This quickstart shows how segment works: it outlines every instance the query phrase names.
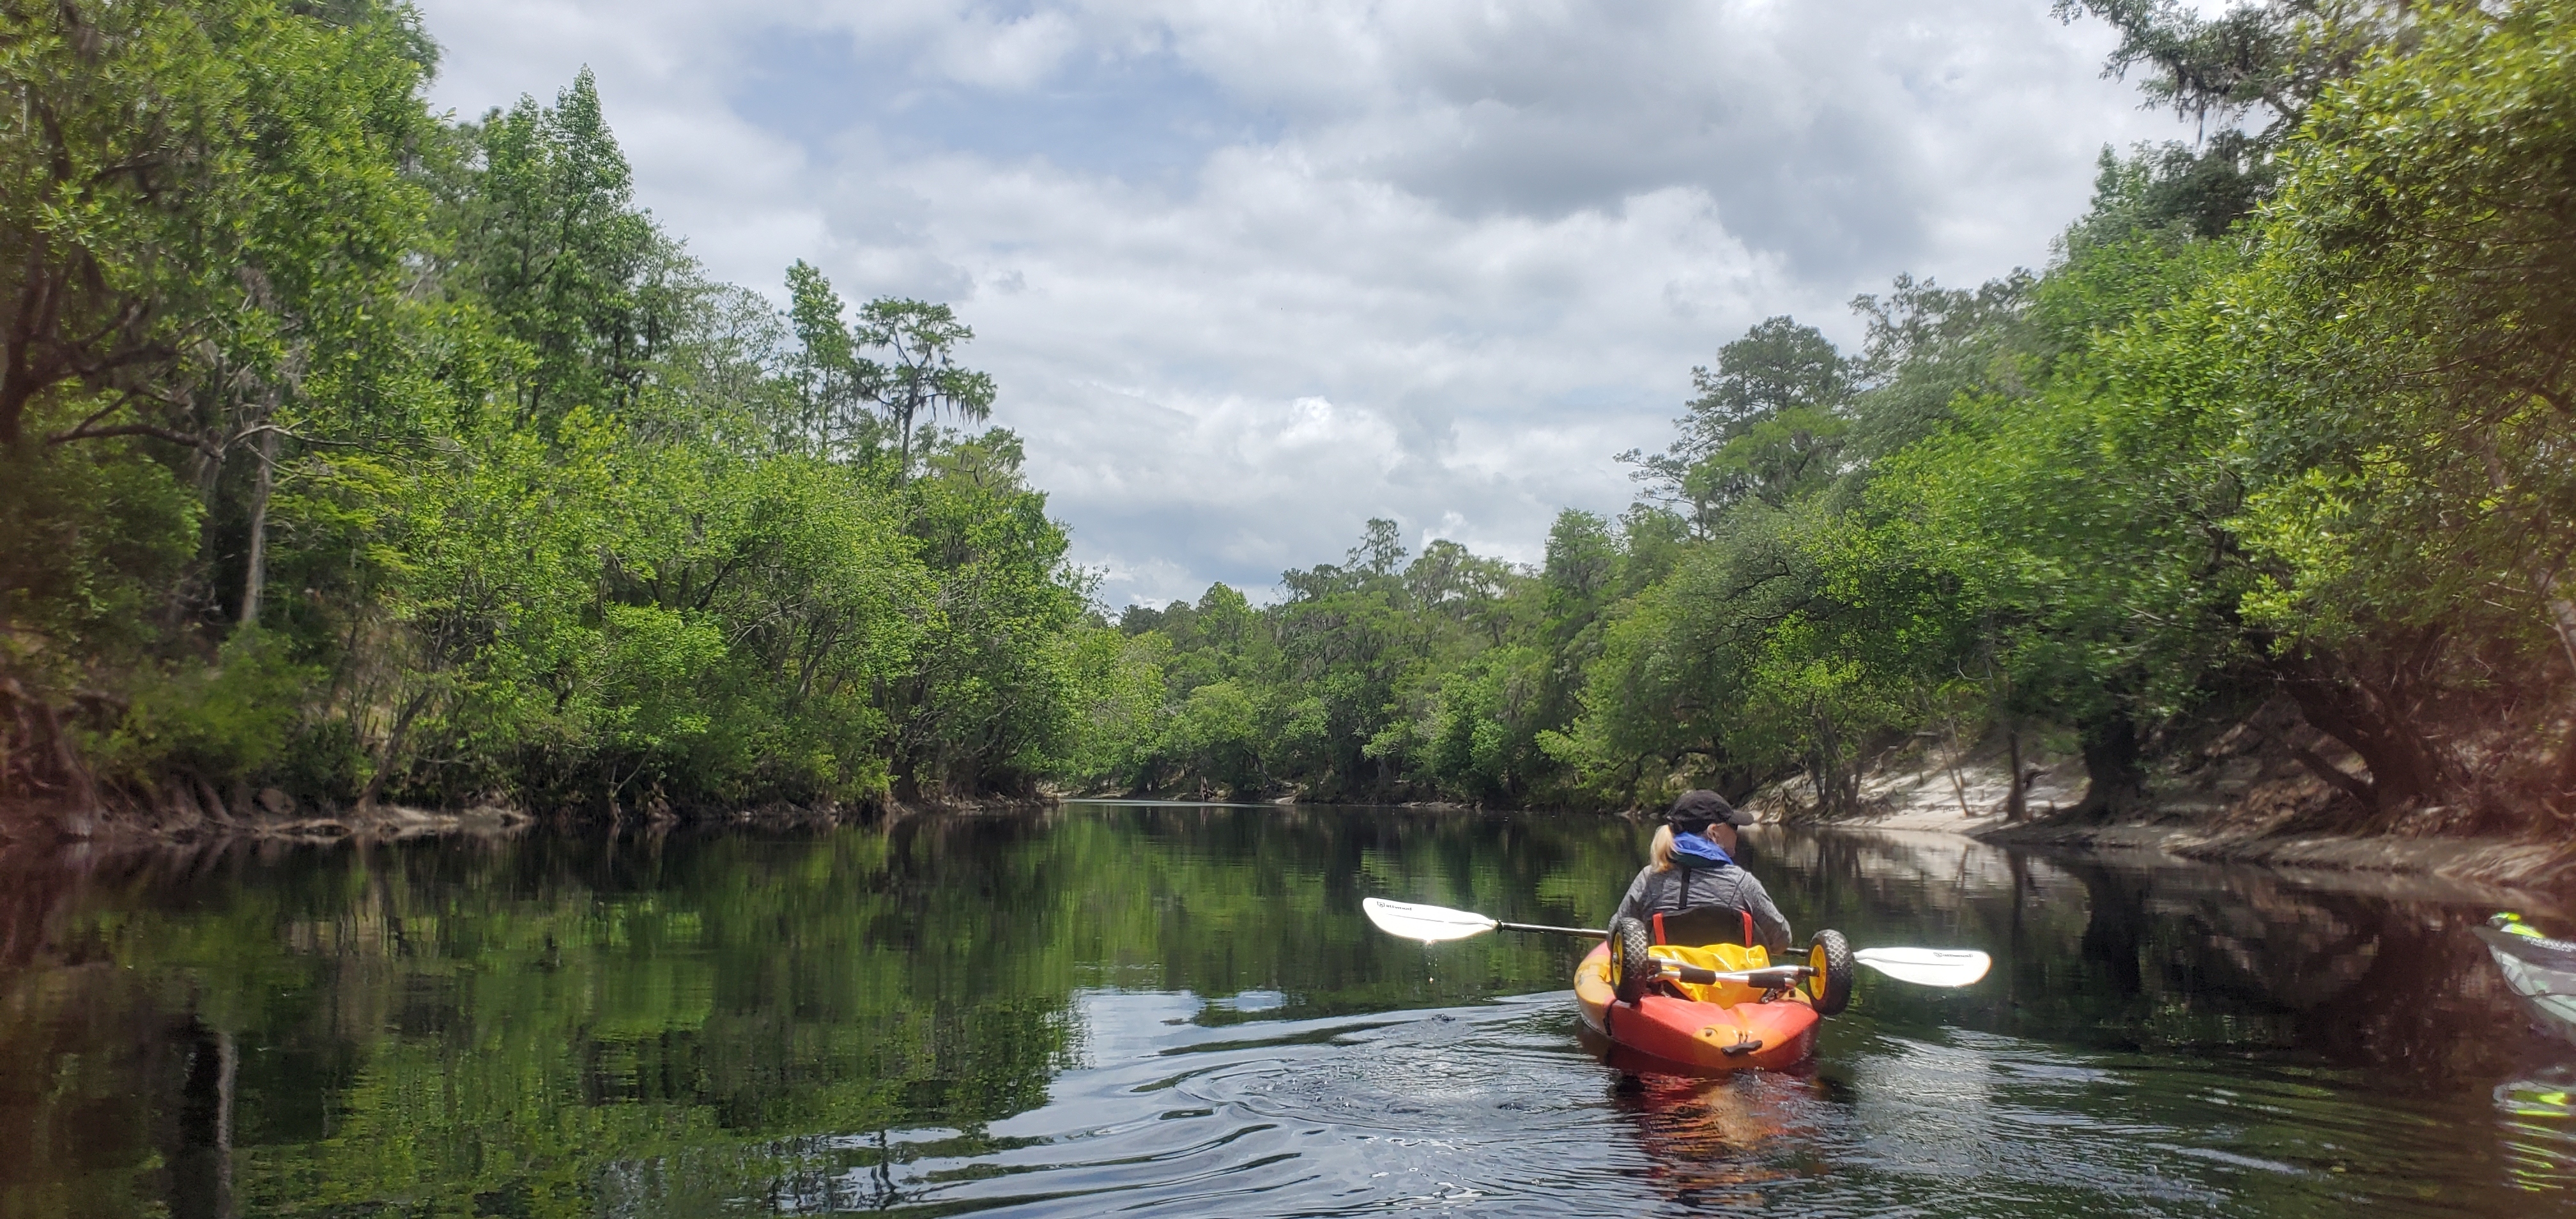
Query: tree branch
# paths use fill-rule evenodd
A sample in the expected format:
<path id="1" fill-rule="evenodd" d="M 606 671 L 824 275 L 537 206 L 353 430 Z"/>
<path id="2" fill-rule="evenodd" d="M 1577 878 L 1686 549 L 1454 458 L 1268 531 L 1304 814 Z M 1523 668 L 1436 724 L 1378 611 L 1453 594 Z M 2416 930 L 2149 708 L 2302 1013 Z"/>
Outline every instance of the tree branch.
<path id="1" fill-rule="evenodd" d="M 2359 801 L 2365 809 L 2375 809 L 2377 805 L 2376 783 L 2355 776 L 2341 769 L 2306 747 L 2293 745 L 2289 747 L 2290 755 L 2317 776 Z"/>
<path id="2" fill-rule="evenodd" d="M 153 425 L 137 423 L 105 428 L 91 428 L 86 425 L 47 437 L 47 445 L 59 445 L 80 440 L 141 436 L 160 439 L 205 453 L 210 457 L 218 455 L 202 438 Z"/>

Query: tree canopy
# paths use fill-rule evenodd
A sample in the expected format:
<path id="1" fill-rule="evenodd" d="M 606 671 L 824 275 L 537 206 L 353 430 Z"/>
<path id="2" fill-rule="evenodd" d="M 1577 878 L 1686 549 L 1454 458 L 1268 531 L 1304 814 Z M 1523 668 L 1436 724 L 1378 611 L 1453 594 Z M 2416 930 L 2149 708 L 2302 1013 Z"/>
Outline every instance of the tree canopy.
<path id="1" fill-rule="evenodd" d="M 1110 618 L 1049 515 L 952 305 L 892 297 L 850 303 L 810 261 L 787 267 L 778 297 L 714 281 L 634 198 L 632 177 L 591 76 L 462 123 L 423 104 L 435 52 L 405 7 L 225 0 L 145 5 L 0 2 L 0 236 L 0 784 L 9 801 L 141 809 L 175 823 L 393 799 L 595 811 L 839 806 L 1060 789 L 1609 807 L 1795 779 L 1822 810 L 1857 808 L 1871 760 L 1920 735 L 2051 742 L 2083 755 L 2097 811 L 2150 800 L 2149 763 L 2198 731 L 2267 704 L 2294 708 L 2289 747 L 2354 817 L 2425 831 L 2553 826 L 2576 813 L 2575 307 L 2576 4 L 2273 0 L 2207 16 L 2166 0 L 2069 0 L 2056 10 L 2120 34 L 2106 69 L 2205 125 L 2197 142 L 2104 151 L 2092 202 L 2041 268 L 1962 288 L 1908 276 L 1854 302 L 1857 348 L 1783 315 L 1717 345 L 1663 448 L 1627 452 L 1641 494 L 1617 517 L 1568 510 L 1525 566 L 1369 518 L 1342 559 Z"/>
<path id="2" fill-rule="evenodd" d="M 2563 285 L 2576 183 L 2565 182 L 2576 5 L 2273 2 L 2206 16 L 2157 0 L 2059 5 L 2061 16 L 2106 19 L 2123 38 L 2105 70 L 2138 75 L 2148 98 L 2206 123 L 2203 141 L 2105 153 L 2091 209 L 2065 232 L 2049 267 L 1960 290 L 1909 277 L 1855 302 L 1865 342 L 1846 354 L 1815 328 L 1775 316 L 1722 346 L 1663 452 L 1629 451 L 1642 498 L 1618 523 L 1570 512 L 1533 568 L 1494 565 L 1469 598 L 1438 606 L 1383 560 L 1289 574 L 1257 647 L 1206 639 L 1186 628 L 1194 607 L 1131 612 L 1121 625 L 1184 695 L 1221 672 L 1242 715 L 1265 726 L 1239 746 L 1266 782 L 1330 794 L 1615 805 L 1656 800 L 1687 783 L 1737 790 L 1795 776 L 1824 810 L 1857 808 L 1867 760 L 1926 732 L 2056 739 L 2085 759 L 2094 810 L 2113 811 L 2147 798 L 2146 761 L 2199 728 L 2287 699 L 2315 741 L 2289 745 L 2360 816 L 2433 829 L 2546 827 L 2576 810 L 2576 610 L 2570 610 L 2570 332 Z M 1180 771 L 1239 786 L 1129 719 L 1120 780 L 1149 787 Z"/>
<path id="3" fill-rule="evenodd" d="M 0 123 L 0 228 L 9 235 L 0 388 L 0 698 L 1 796 L 137 807 L 178 823 L 384 799 L 601 810 L 855 804 L 926 795 L 1026 792 L 1078 752 L 1087 592 L 1008 432 L 982 431 L 995 386 L 964 362 L 972 332 L 947 306 L 893 298 L 847 306 L 806 262 L 787 270 L 787 310 L 710 278 L 633 198 L 632 176 L 587 70 L 545 104 L 531 97 L 461 124 L 437 118 L 422 101 L 433 53 L 407 7 L 194 0 L 170 5 L 0 6 L 0 68 L 21 100 Z"/>

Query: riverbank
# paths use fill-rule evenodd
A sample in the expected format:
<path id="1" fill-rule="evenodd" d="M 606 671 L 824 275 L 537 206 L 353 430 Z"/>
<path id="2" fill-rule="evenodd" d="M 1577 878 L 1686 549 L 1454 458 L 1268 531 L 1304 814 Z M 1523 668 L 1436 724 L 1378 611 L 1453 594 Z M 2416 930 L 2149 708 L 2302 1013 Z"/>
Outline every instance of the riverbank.
<path id="1" fill-rule="evenodd" d="M 200 810 L 141 812 L 20 802 L 0 804 L 0 848 L 18 853 L 63 846 L 111 849 L 191 846 L 223 842 L 274 843 L 387 842 L 450 836 L 500 836 L 517 834 L 539 824 L 612 826 L 823 825 L 859 822 L 881 823 L 915 816 L 948 813 L 1035 812 L 1056 804 L 1053 796 L 979 798 L 878 805 L 758 806 L 711 815 L 682 815 L 658 808 L 604 818 L 594 815 L 547 817 L 513 806 L 491 803 L 447 811 L 388 804 L 346 809 L 307 810 L 277 800 L 254 804 L 250 815 L 208 815 Z"/>
<path id="2" fill-rule="evenodd" d="M 2295 760 L 2280 737 L 2250 720 L 2193 747 L 2177 750 L 2149 769 L 2148 797 L 2133 810 L 2106 815 L 2085 807 L 2086 777 L 2080 757 L 2039 754 L 2028 757 L 2027 817 L 2015 823 L 2005 816 L 2010 775 L 2000 749 L 1989 743 L 1957 750 L 1929 741 L 1887 754 L 1862 778 L 1863 815 L 1830 819 L 1814 815 L 1812 790 L 1796 779 L 1767 787 L 1745 801 L 1765 821 L 1802 822 L 1847 829 L 1961 834 L 1994 845 L 2036 849 L 2044 852 L 2256 865 L 2291 872 L 2424 877 L 2492 897 L 2576 898 L 2576 841 L 2541 836 L 2515 837 L 2442 832 L 2453 823 L 2437 809 L 2375 833 L 2340 829 L 2339 794 Z"/>
<path id="3" fill-rule="evenodd" d="M 181 845 L 210 840 L 317 842 L 348 840 L 394 841 L 451 835 L 513 833 L 536 821 L 524 810 L 499 805 L 483 805 L 451 810 L 431 810 L 391 804 L 325 811 L 303 810 L 275 801 L 245 815 L 211 815 L 193 808 L 182 812 L 162 810 L 149 814 L 103 808 L 81 808 L 19 802 L 0 806 L 0 843 L 29 848 L 61 843 L 91 843 L 105 845 Z"/>
<path id="4" fill-rule="evenodd" d="M 2309 827 L 2336 793 L 2258 748 L 2222 737 L 2218 747 L 2154 775 L 2154 799 L 2135 813 L 2103 820 L 2083 808 L 2086 782 L 2081 759 L 2038 751 L 2025 755 L 2027 819 L 2014 823 L 2005 817 L 2010 778 L 2000 750 L 1987 745 L 1957 751 L 1929 741 L 1887 755 L 1862 778 L 1863 815 L 1829 818 L 1814 815 L 1812 791 L 1800 778 L 1769 785 L 1743 802 L 1761 821 L 1900 835 L 1950 835 L 2062 857 L 2093 856 L 2109 860 L 2246 864 L 2302 875 L 2312 883 L 2341 888 L 2333 877 L 2421 878 L 2431 886 L 2402 886 L 2410 896 L 2536 904 L 2576 901 L 2576 842 L 2496 837 L 2319 832 Z M 17 855 L 57 846 L 112 850 L 242 843 L 392 842 L 434 837 L 514 835 L 546 820 L 526 810 L 496 804 L 439 811 L 396 805 L 316 812 L 268 801 L 252 816 L 160 816 L 20 804 L 0 806 L 0 846 Z M 659 810 L 625 816 L 616 823 L 660 826 L 805 825 L 892 821 L 933 814 L 1035 812 L 1077 796 L 1048 795 L 824 808 L 770 806 L 683 817 Z M 1415 811 L 1488 812 L 1464 803 L 1417 802 L 1400 806 Z M 1295 806 L 1294 796 L 1246 805 Z M 2385 882 L 2360 887 L 2387 894 Z"/>
<path id="5" fill-rule="evenodd" d="M 2189 861 L 2247 863 L 2285 871 L 2368 873 L 2423 876 L 2470 885 L 2565 896 L 2576 893 L 2576 852 L 2567 844 L 2500 838 L 2413 838 L 2254 832 L 2178 825 L 2126 824 L 2094 826 L 2029 823 L 1991 828 L 1972 835 L 1992 845 L 2108 855 L 2126 852 L 2151 852 Z"/>

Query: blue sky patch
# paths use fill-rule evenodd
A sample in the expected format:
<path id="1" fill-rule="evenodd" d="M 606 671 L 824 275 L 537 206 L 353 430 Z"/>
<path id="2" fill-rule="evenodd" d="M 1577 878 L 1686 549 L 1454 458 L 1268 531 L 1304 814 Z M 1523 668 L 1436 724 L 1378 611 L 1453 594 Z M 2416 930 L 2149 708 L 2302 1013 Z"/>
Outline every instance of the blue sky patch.
<path id="1" fill-rule="evenodd" d="M 1211 152 L 1225 146 L 1274 142 L 1285 128 L 1280 119 L 1236 105 L 1215 83 L 1163 49 L 1139 55 L 1084 50 L 1066 58 L 1042 85 L 1026 90 L 990 89 L 943 79 L 920 70 L 912 47 L 860 47 L 847 35 L 773 27 L 750 38 L 746 58 L 757 67 L 727 92 L 727 103 L 744 120 L 798 142 L 818 161 L 836 160 L 835 145 L 853 129 L 865 129 L 896 154 L 965 153 L 1007 163 L 1038 157 L 1067 170 L 1116 178 L 1132 184 L 1185 185 Z"/>

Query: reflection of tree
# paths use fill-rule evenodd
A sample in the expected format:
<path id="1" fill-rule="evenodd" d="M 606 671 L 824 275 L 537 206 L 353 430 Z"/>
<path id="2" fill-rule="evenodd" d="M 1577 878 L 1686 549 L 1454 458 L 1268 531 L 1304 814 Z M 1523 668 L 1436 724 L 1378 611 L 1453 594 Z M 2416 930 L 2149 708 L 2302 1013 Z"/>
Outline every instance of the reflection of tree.
<path id="1" fill-rule="evenodd" d="M 122 1180 L 140 1210 L 158 1193 L 179 1210 L 223 1195 L 181 1166 L 226 1164 L 243 1213 L 437 1198 L 532 1215 L 596 1212 L 607 1199 L 775 1196 L 862 1206 L 900 1202 L 914 1158 L 989 1153 L 991 1122 L 1044 1103 L 1051 1078 L 1084 1051 L 1074 995 L 1087 985 L 1285 993 L 1285 1016 L 1424 1005 L 1561 987 L 1578 945 L 1501 937 L 1426 953 L 1376 934 L 1351 913 L 1362 895 L 1397 892 L 1550 923 L 1600 916 L 1638 861 L 1643 834 L 1620 821 L 1158 807 L 909 819 L 874 828 L 664 832 L 368 847 L 216 847 L 43 872 L 44 885 L 1 886 L 0 944 L 29 945 L 0 967 L 0 1056 L 82 1063 L 78 1087 L 0 1095 L 0 1137 L 47 1123 L 126 1131 L 13 1168 L 68 1196 Z M 184 1064 L 228 1063 L 229 1087 L 208 1092 Z"/>
<path id="2" fill-rule="evenodd" d="M 657 839 L 309 850 L 267 867 L 235 849 L 197 857 L 166 855 L 86 874 L 73 908 L 21 914 L 58 929 L 31 974 L 0 974 L 0 997 L 48 1003 L 32 1022 L 0 1022 L 0 1053 L 110 1065 L 77 1096 L 6 1096 L 3 1120 L 53 1128 L 96 1111 L 99 1125 L 160 1132 L 47 1155 L 46 1173 L 95 1174 L 90 1158 L 134 1169 L 158 1156 L 172 1214 L 259 1211 L 410 1196 L 482 1197 L 529 1214 L 587 1212 L 609 1163 L 712 1142 L 747 1145 L 787 1134 L 947 1125 L 970 1129 L 1038 1103 L 1070 1048 L 1069 985 L 1010 966 L 1043 931 L 996 923 L 1000 881 L 1042 909 L 1056 903 L 1047 876 L 995 876 L 1013 855 L 966 843 L 941 883 L 909 883 L 878 833 L 846 832 L 790 841 L 725 838 L 678 849 Z M 173 1034 L 141 1034 L 142 1056 L 101 1055 L 125 1027 L 168 1010 L 188 1011 Z M 108 984 L 71 987 L 81 959 L 115 960 Z"/>
<path id="3" fill-rule="evenodd" d="M 1562 988 L 1580 943 L 1488 936 L 1431 950 L 1378 935 L 1352 913 L 1360 897 L 1382 893 L 1559 925 L 1599 920 L 1641 859 L 1644 833 L 1627 821 L 1398 811 L 1130 807 L 1013 817 L 930 817 L 890 825 L 288 850 L 228 845 L 185 854 L 105 858 L 0 889 L 0 1057 L 62 1064 L 46 1082 L 0 1073 L 0 1148 L 61 1131 L 34 1162 L 0 1154 L 0 1185 L 16 1197 L 125 1197 L 127 1211 L 216 1199 L 222 1164 L 241 1213 L 473 1195 L 527 1215 L 591 1213 L 625 1201 L 767 1196 L 865 1206 L 904 1202 L 914 1159 L 987 1154 L 993 1122 L 1043 1103 L 1058 1071 L 1086 1054 L 1079 993 L 1092 986 L 1282 995 L 1263 1013 L 1208 1006 L 1203 1022 L 1423 1007 Z M 2421 1087 L 2483 1070 L 2514 1041 L 2495 1034 L 2509 1010 L 2456 909 L 2302 889 L 2261 872 L 2056 864 L 1959 841 L 1764 833 L 1749 857 L 1801 930 L 1836 925 L 1862 944 L 1968 944 L 1996 952 L 1999 978 L 1964 993 L 1866 984 L 1857 1014 L 1885 1031 L 1961 1026 L 2065 1043 L 2192 1052 L 2270 1050 L 2352 1067 L 2400 1066 Z M 1689 1189 L 1734 1189 L 1749 1117 L 1690 1090 L 1633 1110 L 1674 1161 L 1719 1164 Z"/>
<path id="4" fill-rule="evenodd" d="M 2085 939 L 2089 960 L 2099 926 L 2103 943 L 2133 943 L 2137 958 L 2152 971 L 2138 993 L 2152 1009 L 2184 1008 L 2203 1018 L 2183 1029 L 2207 1028 L 2209 1018 L 2236 1019 L 2225 1035 L 2241 1038 L 2248 1028 L 2264 1029 L 2278 1045 L 2340 1066 L 2403 1067 L 2406 1080 L 2429 1087 L 2499 1069 L 2518 1052 L 2499 989 L 2468 929 L 2477 913 L 2457 908 L 2296 887 L 2273 874 L 2249 869 L 2190 868 L 2086 877 L 2095 901 Z M 2140 1022 L 2155 1028 L 2152 1012 Z"/>
<path id="5" fill-rule="evenodd" d="M 77 871 L 68 867 L 20 864 L 11 867 L 6 850 L 0 849 L 0 894 L 0 970 L 23 969 L 37 962 L 53 938 L 56 918 L 74 886 Z"/>
<path id="6" fill-rule="evenodd" d="M 2057 999 L 2041 998 L 2042 988 L 2017 981 L 2020 992 L 2058 1033 L 2164 1048 L 2276 1049 L 2337 1066 L 2399 1069 L 2393 1080 L 2434 1091 L 2501 1069 L 2523 1051 L 2500 987 L 2469 930 L 2481 911 L 2418 901 L 2308 888 L 2259 868 L 2121 867 L 2091 861 L 2059 864 L 2084 886 L 2084 920 L 2076 946 L 2090 980 L 2052 976 Z"/>
<path id="7" fill-rule="evenodd" d="M 2336 896 L 2321 902 L 2350 933 L 2320 946 L 2316 956 L 2341 964 L 2367 959 L 2367 967 L 2330 995 L 2292 992 L 2292 998 L 2307 1001 L 2297 1009 L 2298 1041 L 2335 1062 L 2371 1066 L 2400 1064 L 2431 1087 L 2500 1072 L 2523 1052 L 2519 1017 L 2502 982 L 2467 929 L 2476 921 L 2475 913 Z"/>
<path id="8" fill-rule="evenodd" d="M 175 1219 L 228 1219 L 233 1209 L 232 1136 L 238 1055 L 232 1037 L 192 1019 L 173 1033 L 181 1076 L 168 1157 L 170 1210 Z"/>
<path id="9" fill-rule="evenodd" d="M 2110 995 L 2122 1000 L 2138 997 L 2144 989 L 2140 956 L 2142 938 L 2150 926 L 2145 906 L 2146 884 L 2143 875 L 2080 864 L 2068 868 L 2085 886 L 2088 896 L 2087 917 L 2079 948 L 2083 961 L 2099 973 Z"/>
<path id="10" fill-rule="evenodd" d="M 1766 831 L 1755 863 L 1797 927 L 1837 926 L 1859 944 L 1933 942 L 1978 946 L 1997 954 L 1997 978 L 1973 990 L 1949 995 L 1892 985 L 1863 985 L 1860 1010 L 1901 1023 L 1954 1024 L 2062 1043 L 2189 1053 L 2272 1051 L 2338 1066 L 2397 1070 L 2407 1086 L 2436 1089 L 2487 1076 L 2525 1051 L 2498 980 L 2468 929 L 2485 911 L 2368 893 L 2357 880 L 2330 892 L 2261 869 L 2018 854 L 1952 837 L 1840 832 L 1786 836 Z"/>

